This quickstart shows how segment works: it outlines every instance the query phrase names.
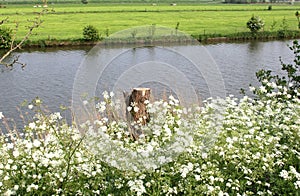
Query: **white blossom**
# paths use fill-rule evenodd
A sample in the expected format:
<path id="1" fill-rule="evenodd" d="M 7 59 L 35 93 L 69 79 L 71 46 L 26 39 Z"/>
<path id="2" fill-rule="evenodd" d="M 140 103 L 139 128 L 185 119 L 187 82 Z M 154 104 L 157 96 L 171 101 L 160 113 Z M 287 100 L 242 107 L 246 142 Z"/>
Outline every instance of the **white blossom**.
<path id="1" fill-rule="evenodd" d="M 33 105 L 31 104 L 29 104 L 28 107 L 28 109 L 31 109 L 29 110 L 33 109 Z"/>

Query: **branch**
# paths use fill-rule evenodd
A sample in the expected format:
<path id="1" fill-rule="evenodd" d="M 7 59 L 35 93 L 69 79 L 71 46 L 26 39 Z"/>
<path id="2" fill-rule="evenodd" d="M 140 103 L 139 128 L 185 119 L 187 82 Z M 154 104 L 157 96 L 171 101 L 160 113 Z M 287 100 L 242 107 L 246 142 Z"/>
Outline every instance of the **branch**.
<path id="1" fill-rule="evenodd" d="M 21 68 L 24 69 L 26 65 L 26 64 L 19 61 L 19 57 L 21 56 L 16 56 L 11 63 L 0 62 L 0 64 L 2 64 L 8 68 L 11 69 L 13 69 L 13 67 L 16 63 L 17 64 L 21 65 Z"/>
<path id="2" fill-rule="evenodd" d="M 19 28 L 19 23 L 16 23 L 16 27 L 15 32 L 12 38 L 11 45 L 10 43 L 10 48 L 0 59 L 0 64 L 2 64 L 6 66 L 7 67 L 11 67 L 15 64 L 21 64 L 23 69 L 25 66 L 25 64 L 21 63 L 18 61 L 18 57 L 15 59 L 14 59 L 12 63 L 7 63 L 3 62 L 11 53 L 17 49 L 20 49 L 24 42 L 27 41 L 32 34 L 34 29 L 38 28 L 42 23 L 43 21 L 40 19 L 42 15 L 43 14 L 47 11 L 46 10 L 42 10 L 34 20 L 29 20 L 27 21 L 32 22 L 32 25 L 28 27 L 28 31 L 24 37 L 23 37 L 19 43 L 15 45 L 16 35 Z M 0 22 L 0 24 L 2 24 L 8 20 L 8 17 Z"/>

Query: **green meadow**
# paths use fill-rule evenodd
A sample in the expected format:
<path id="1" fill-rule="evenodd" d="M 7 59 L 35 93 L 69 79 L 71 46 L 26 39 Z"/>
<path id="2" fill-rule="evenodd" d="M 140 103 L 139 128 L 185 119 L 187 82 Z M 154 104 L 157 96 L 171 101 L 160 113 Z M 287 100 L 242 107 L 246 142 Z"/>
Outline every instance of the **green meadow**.
<path id="1" fill-rule="evenodd" d="M 166 27 L 173 28 L 179 23 L 179 30 L 192 35 L 211 35 L 226 36 L 241 32 L 248 32 L 246 23 L 252 15 L 260 16 L 265 22 L 264 31 L 277 31 L 283 28 L 290 30 L 298 30 L 298 22 L 294 12 L 300 10 L 300 5 L 276 4 L 272 5 L 272 10 L 268 10 L 268 4 L 243 5 L 213 4 L 179 4 L 175 6 L 171 6 L 168 4 L 158 4 L 153 6 L 152 4 L 115 4 L 48 4 L 47 13 L 42 16 L 43 23 L 41 27 L 35 31 L 35 35 L 30 38 L 32 41 L 43 40 L 78 40 L 82 38 L 82 29 L 87 25 L 92 25 L 96 27 L 104 38 L 108 34 L 110 34 L 133 27 L 153 24 Z M 19 38 L 26 33 L 26 26 L 29 26 L 28 20 L 36 17 L 43 8 L 35 8 L 33 4 L 24 4 L 22 5 L 7 5 L 6 8 L 0 8 L 0 18 L 9 18 L 7 26 L 14 28 L 16 22 L 20 23 L 19 30 L 17 34 Z"/>

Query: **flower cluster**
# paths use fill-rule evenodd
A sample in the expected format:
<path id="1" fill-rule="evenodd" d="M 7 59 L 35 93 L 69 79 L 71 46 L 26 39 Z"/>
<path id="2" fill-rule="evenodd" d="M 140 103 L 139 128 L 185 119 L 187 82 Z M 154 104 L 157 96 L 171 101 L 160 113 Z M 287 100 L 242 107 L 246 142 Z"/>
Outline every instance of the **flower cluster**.
<path id="1" fill-rule="evenodd" d="M 265 99 L 252 99 L 246 96 L 240 99 L 230 96 L 225 99 L 209 99 L 205 101 L 202 107 L 182 108 L 177 100 L 171 96 L 168 101 L 145 102 L 151 120 L 145 125 L 139 123 L 115 118 L 115 113 L 110 113 L 118 107 L 118 103 L 112 100 L 114 94 L 104 93 L 104 101 L 96 104 L 99 114 L 99 119 L 88 121 L 81 125 L 68 125 L 59 113 L 45 114 L 38 110 L 34 117 L 22 131 L 14 131 L 0 135 L 0 195 L 161 195 L 294 195 L 300 190 L 300 119 L 300 101 L 298 96 L 289 96 L 289 90 L 280 100 L 278 94 L 283 91 L 276 91 L 273 96 L 269 96 Z M 266 85 L 279 89 L 284 88 L 271 83 Z M 36 105 L 32 104 L 29 108 L 33 110 Z M 139 133 L 134 138 L 132 132 Z M 265 91 L 261 86 L 260 91 Z M 3 121 L 4 116 L 0 115 Z"/>

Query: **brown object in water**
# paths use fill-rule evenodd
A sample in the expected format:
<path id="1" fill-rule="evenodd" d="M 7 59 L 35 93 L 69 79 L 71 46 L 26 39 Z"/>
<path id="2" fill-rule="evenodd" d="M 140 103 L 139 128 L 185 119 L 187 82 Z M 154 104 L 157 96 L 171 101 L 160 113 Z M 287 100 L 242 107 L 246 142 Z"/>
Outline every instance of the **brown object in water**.
<path id="1" fill-rule="evenodd" d="M 132 110 L 130 112 L 132 116 L 134 121 L 138 121 L 143 125 L 150 121 L 150 117 L 148 111 L 147 113 L 146 105 L 148 105 L 144 102 L 147 100 L 149 101 L 151 92 L 150 93 L 150 88 L 134 88 L 129 98 L 129 106 L 133 107 L 132 108 Z M 133 110 L 136 106 L 138 109 L 138 111 Z"/>

